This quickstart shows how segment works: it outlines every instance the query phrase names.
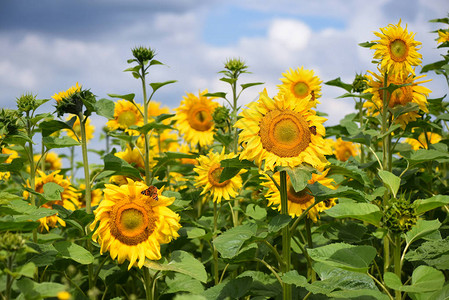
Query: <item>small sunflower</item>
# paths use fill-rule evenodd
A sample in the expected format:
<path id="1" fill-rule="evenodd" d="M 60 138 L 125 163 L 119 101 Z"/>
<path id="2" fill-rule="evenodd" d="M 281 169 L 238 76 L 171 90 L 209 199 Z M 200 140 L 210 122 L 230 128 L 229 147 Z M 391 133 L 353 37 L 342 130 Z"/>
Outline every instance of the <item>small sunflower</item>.
<path id="1" fill-rule="evenodd" d="M 114 114 L 114 118 L 108 121 L 106 124 L 109 130 L 115 130 L 120 129 L 130 134 L 135 135 L 140 134 L 136 131 L 128 128 L 133 125 L 140 126 L 144 125 L 143 117 L 141 112 L 143 112 L 143 108 L 139 103 L 134 104 L 129 101 L 125 100 L 119 100 L 115 103 Z"/>
<path id="2" fill-rule="evenodd" d="M 406 75 L 399 74 L 395 76 L 388 76 L 387 86 L 392 83 L 397 85 L 406 84 L 410 84 L 409 86 L 405 86 L 398 88 L 391 94 L 386 94 L 390 98 L 389 107 L 393 108 L 400 105 L 405 105 L 408 103 L 416 103 L 421 110 L 427 113 L 428 112 L 427 105 L 427 96 L 432 92 L 428 88 L 418 85 L 429 81 L 431 80 L 416 81 L 425 77 L 425 75 L 420 76 Z M 373 94 L 371 101 L 366 101 L 363 106 L 367 109 L 368 115 L 377 115 L 382 110 L 383 100 L 383 90 L 380 89 L 384 87 L 383 77 L 370 71 L 367 72 L 371 73 L 374 77 L 367 75 L 369 88 L 363 92 Z M 413 111 L 400 115 L 395 121 L 402 125 L 403 129 L 409 121 L 414 121 L 421 116 L 415 111 Z"/>
<path id="3" fill-rule="evenodd" d="M 144 159 L 138 147 L 134 147 L 132 150 L 131 147 L 127 146 L 126 150 L 121 152 L 116 152 L 114 155 L 139 168 L 145 169 Z"/>
<path id="4" fill-rule="evenodd" d="M 310 95 L 313 102 L 321 96 L 321 85 L 322 81 L 318 77 L 314 75 L 314 71 L 305 69 L 303 66 L 294 70 L 290 68 L 287 72 L 282 74 L 284 78 L 279 78 L 284 84 L 278 85 L 279 89 L 289 96 L 300 99 L 304 99 Z"/>
<path id="5" fill-rule="evenodd" d="M 56 170 L 60 170 L 62 167 L 62 160 L 56 152 L 51 151 L 47 153 L 46 152 L 45 159 L 45 163 L 44 161 L 45 166 L 45 170 L 52 170 L 52 171 Z M 41 157 L 41 155 L 37 154 L 35 155 L 34 156 L 34 162 L 36 162 L 37 163 Z"/>
<path id="6" fill-rule="evenodd" d="M 54 99 L 58 102 L 60 102 L 65 98 L 67 98 L 74 94 L 74 93 L 79 92 L 81 91 L 81 87 L 78 82 L 77 82 L 75 86 L 70 87 L 68 90 L 59 92 L 60 93 L 56 93 L 51 97 Z"/>
<path id="7" fill-rule="evenodd" d="M 422 55 L 417 52 L 418 46 L 422 43 L 414 40 L 414 33 L 409 33 L 406 25 L 405 29 L 401 27 L 401 21 L 396 25 L 391 24 L 384 28 L 380 28 L 381 33 L 375 32 L 374 34 L 380 38 L 381 40 L 371 41 L 376 44 L 370 48 L 375 50 L 374 57 L 376 59 L 380 59 L 381 69 L 386 72 L 395 74 L 410 73 L 415 74 L 413 67 L 421 64 Z"/>
<path id="8" fill-rule="evenodd" d="M 301 215 L 307 208 L 315 203 L 315 199 L 307 188 L 301 191 L 297 192 L 294 189 L 287 173 L 287 187 L 288 209 L 289 215 L 293 217 Z M 262 184 L 269 189 L 266 195 L 269 206 L 273 206 L 272 208 L 281 211 L 281 197 L 278 189 L 268 175 L 265 175 L 265 179 Z M 332 198 L 319 203 L 309 210 L 308 215 L 309 218 L 316 222 L 320 212 L 330 208 L 336 204 L 336 199 Z M 312 177 L 308 182 L 309 185 L 317 182 L 331 189 L 336 189 L 334 179 L 326 177 L 329 169 L 327 169 L 319 174 L 312 173 Z M 280 173 L 278 172 L 273 175 L 273 179 L 280 185 Z"/>
<path id="9" fill-rule="evenodd" d="M 37 169 L 37 174 L 35 182 L 35 191 L 39 193 L 43 193 L 43 187 L 45 183 L 53 182 L 59 185 L 64 189 L 61 193 L 61 200 L 55 201 L 49 201 L 43 204 L 42 207 L 51 208 L 55 205 L 60 205 L 69 210 L 76 210 L 80 205 L 78 201 L 78 196 L 75 188 L 71 185 L 70 181 L 59 174 L 60 170 L 57 170 L 47 175 L 43 172 Z M 59 214 L 54 214 L 56 215 L 46 217 L 39 219 L 40 224 L 39 229 L 41 231 L 49 231 L 49 228 L 56 227 L 58 223 L 65 227 L 65 222 L 57 216 Z M 29 196 L 29 191 L 24 191 L 23 196 L 26 200 Z M 26 186 L 31 187 L 29 181 Z"/>
<path id="10" fill-rule="evenodd" d="M 333 145 L 335 158 L 341 161 L 347 161 L 351 156 L 353 157 L 357 156 L 358 152 L 358 145 L 355 144 L 349 141 L 344 141 L 340 138 L 338 138 Z"/>
<path id="11" fill-rule="evenodd" d="M 5 154 L 9 155 L 7 159 L 3 162 L 6 163 L 11 163 L 13 159 L 20 157 L 17 151 L 6 148 L 2 148 L 1 150 L 1 154 Z M 10 177 L 10 172 L 0 172 L 0 180 L 7 181 Z"/>
<path id="12" fill-rule="evenodd" d="M 424 149 L 428 149 L 428 145 L 427 142 L 428 140 L 430 144 L 435 144 L 441 141 L 442 137 L 438 134 L 430 132 L 427 132 L 427 140 L 423 131 L 418 137 L 418 139 L 408 138 L 406 138 L 405 142 L 411 145 L 413 150 Z"/>
<path id="13" fill-rule="evenodd" d="M 195 179 L 195 186 L 204 188 L 201 194 L 204 194 L 210 191 L 213 197 L 213 202 L 220 203 L 222 199 L 228 200 L 237 196 L 238 195 L 238 191 L 242 186 L 242 180 L 240 174 L 247 171 L 242 169 L 237 175 L 232 178 L 220 183 L 220 179 L 223 169 L 220 165 L 222 160 L 234 158 L 236 154 L 232 153 L 225 155 L 224 148 L 220 154 L 210 151 L 207 156 L 200 156 L 198 159 L 198 165 L 193 169 L 198 175 Z"/>
<path id="14" fill-rule="evenodd" d="M 437 39 L 437 43 L 440 43 L 449 42 L 449 30 L 439 30 L 438 32 L 439 38 Z"/>
<path id="15" fill-rule="evenodd" d="M 325 155 L 330 155 L 332 151 L 331 146 L 323 139 L 325 129 L 322 123 L 327 119 L 316 115 L 315 111 L 310 109 L 310 96 L 300 99 L 289 97 L 281 93 L 272 100 L 264 90 L 257 102 L 250 103 L 247 108 L 240 113 L 241 117 L 234 126 L 242 130 L 239 136 L 239 141 L 244 147 L 240 155 L 240 159 L 255 160 L 261 167 L 263 160 L 265 164 L 264 168 L 271 170 L 276 166 L 287 166 L 294 167 L 306 162 L 315 167 L 326 164 Z"/>
<path id="16" fill-rule="evenodd" d="M 105 184 L 104 197 L 95 211 L 95 219 L 90 227 L 93 231 L 98 223 L 98 227 L 91 238 L 100 244 L 100 253 L 102 254 L 109 250 L 112 259 L 117 258 L 119 264 L 129 260 L 128 270 L 135 264 L 140 268 L 144 265 L 145 259 L 156 260 L 161 259 L 160 244 L 168 243 L 179 236 L 177 232 L 180 228 L 180 217 L 167 207 L 175 201 L 174 197 L 169 198 L 161 194 L 162 190 L 158 190 L 158 200 L 156 201 L 153 197 L 144 195 L 141 192 L 148 188 L 145 184 L 128 179 L 128 183 L 119 187 L 114 185 Z"/>
<path id="17" fill-rule="evenodd" d="M 73 131 L 71 130 L 66 129 L 64 130 L 68 133 L 66 134 L 73 139 L 78 141 L 78 138 L 81 139 L 81 127 L 79 118 L 77 117 L 75 122 L 73 125 Z M 87 118 L 85 123 L 86 139 L 88 143 L 93 137 L 93 135 L 95 128 L 91 123 L 91 122 L 90 118 Z M 68 116 L 66 120 L 70 120 L 72 118 Z M 75 131 L 76 135 L 74 133 Z"/>
<path id="18" fill-rule="evenodd" d="M 191 93 L 187 93 L 187 96 L 184 96 L 180 106 L 175 109 L 176 113 L 174 120 L 176 121 L 175 126 L 179 131 L 180 135 L 183 135 L 186 142 L 192 145 L 208 146 L 212 144 L 214 140 L 213 136 L 214 132 L 213 111 L 220 105 L 212 100 L 215 98 L 209 98 L 204 96 L 207 92 L 207 90 L 199 93 L 198 97 Z"/>
<path id="19" fill-rule="evenodd" d="M 98 205 L 102 199 L 103 195 L 103 193 L 101 189 L 92 189 L 91 192 L 91 206 L 93 207 Z M 79 194 L 78 200 L 80 204 L 80 207 L 85 207 L 86 205 L 85 196 L 83 192 L 86 188 L 85 184 L 80 184 L 79 189 Z"/>

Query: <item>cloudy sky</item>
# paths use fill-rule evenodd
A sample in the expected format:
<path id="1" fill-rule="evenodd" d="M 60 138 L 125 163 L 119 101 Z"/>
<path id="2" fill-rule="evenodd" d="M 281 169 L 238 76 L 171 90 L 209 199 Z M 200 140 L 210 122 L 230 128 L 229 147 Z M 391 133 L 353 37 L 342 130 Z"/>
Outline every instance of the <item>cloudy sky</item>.
<path id="1" fill-rule="evenodd" d="M 381 0 L 371 1 L 349 0 L 230 0 L 226 1 L 212 0 L 82 0 L 74 1 L 28 0 L 0 0 L 0 107 L 15 108 L 15 98 L 29 91 L 41 98 L 49 98 L 55 93 L 66 89 L 78 82 L 103 99 L 109 93 L 120 94 L 135 93 L 138 98 L 141 94 L 140 82 L 123 70 L 130 66 L 126 62 L 131 56 L 131 48 L 138 45 L 149 46 L 157 51 L 157 59 L 168 65 L 151 67 L 150 81 L 157 82 L 175 79 L 179 82 L 159 90 L 155 99 L 172 108 L 177 107 L 185 93 L 207 89 L 211 92 L 230 91 L 219 80 L 218 71 L 222 70 L 224 61 L 230 57 L 239 57 L 246 61 L 253 74 L 243 75 L 242 82 L 264 82 L 270 94 L 274 96 L 279 79 L 287 69 L 303 66 L 314 71 L 324 82 L 339 77 L 351 83 L 355 74 L 376 68 L 371 62 L 373 51 L 359 46 L 358 43 L 377 39 L 372 33 L 389 24 L 397 24 L 399 20 L 416 34 L 415 39 L 423 43 L 421 51 L 424 64 L 438 60 L 442 51 L 436 48 L 436 34 L 431 32 L 442 25 L 435 23 L 428 23 L 430 19 L 446 17 L 449 10 L 449 0 Z M 335 124 L 347 113 L 353 110 L 352 100 L 334 100 L 343 90 L 323 85 L 323 96 L 318 109 L 329 114 L 328 126 Z M 431 74 L 434 80 L 426 85 L 434 91 L 431 97 L 441 97 L 448 92 L 443 79 Z M 242 105 L 254 100 L 261 88 L 255 86 L 240 98 Z M 100 128 L 107 120 L 94 117 L 94 123 Z M 53 111 L 49 103 L 45 111 Z"/>

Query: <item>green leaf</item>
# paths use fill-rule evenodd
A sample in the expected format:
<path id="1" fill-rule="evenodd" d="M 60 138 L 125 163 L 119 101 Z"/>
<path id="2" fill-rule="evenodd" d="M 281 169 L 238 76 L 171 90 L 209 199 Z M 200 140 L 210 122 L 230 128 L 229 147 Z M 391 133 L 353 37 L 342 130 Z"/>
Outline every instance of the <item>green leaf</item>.
<path id="1" fill-rule="evenodd" d="M 61 200 L 61 193 L 64 192 L 64 188 L 57 184 L 53 182 L 48 182 L 43 185 L 43 194 L 45 198 L 49 201 L 57 201 Z"/>
<path id="2" fill-rule="evenodd" d="M 70 137 L 67 136 L 59 137 L 45 136 L 47 137 L 43 137 L 43 142 L 45 146 L 49 149 L 58 148 L 62 148 L 76 146 L 82 145 L 81 144 Z"/>
<path id="3" fill-rule="evenodd" d="M 270 297 L 270 299 L 278 297 L 282 292 L 282 288 L 276 278 L 271 274 L 267 274 L 263 272 L 259 271 L 253 271 L 249 270 L 244 272 L 237 276 L 237 279 L 245 277 L 249 277 L 254 281 L 252 281 L 250 290 L 252 295 L 258 295 L 262 296 L 266 298 Z M 257 298 L 252 298 L 255 299 Z"/>
<path id="4" fill-rule="evenodd" d="M 266 218 L 267 214 L 266 208 L 263 208 L 257 205 L 251 203 L 247 206 L 245 214 L 250 217 L 256 220 L 263 220 Z"/>
<path id="5" fill-rule="evenodd" d="M 326 82 L 324 83 L 327 85 L 339 87 L 344 89 L 349 93 L 351 93 L 352 89 L 352 84 L 348 84 L 341 81 L 340 77 L 337 78 Z"/>
<path id="6" fill-rule="evenodd" d="M 202 96 L 206 97 L 214 97 L 226 99 L 226 93 L 222 92 L 217 92 L 213 93 L 207 93 Z"/>
<path id="7" fill-rule="evenodd" d="M 2 191 L 0 191 L 0 205 L 9 204 L 10 201 L 15 200 L 22 200 L 22 197 L 8 192 Z"/>
<path id="8" fill-rule="evenodd" d="M 421 73 L 427 73 L 425 72 L 441 69 L 441 67 L 447 64 L 447 61 L 443 60 L 435 62 L 434 63 L 428 64 L 422 67 Z"/>
<path id="9" fill-rule="evenodd" d="M 220 182 L 223 182 L 234 177 L 235 176 L 243 169 L 248 169 L 252 167 L 255 167 L 254 163 L 251 162 L 247 160 L 244 160 L 240 161 L 238 157 L 235 157 L 231 159 L 226 159 L 221 161 L 221 167 L 223 167 L 222 174 L 221 172 L 220 178 Z"/>
<path id="10" fill-rule="evenodd" d="M 210 288 L 206 290 L 203 294 L 208 300 L 212 300 L 217 299 L 215 300 L 232 299 L 241 299 L 247 292 L 251 286 L 253 280 L 249 277 L 239 277 L 241 278 L 232 279 L 229 281 L 221 283 Z"/>
<path id="11" fill-rule="evenodd" d="M 157 60 L 153 59 L 152 59 L 149 64 L 149 66 L 156 65 L 164 65 L 163 63 Z"/>
<path id="12" fill-rule="evenodd" d="M 357 44 L 362 47 L 369 48 L 370 48 L 378 43 L 372 42 L 365 42 Z"/>
<path id="13" fill-rule="evenodd" d="M 387 271 L 384 275 L 384 281 L 387 286 L 395 290 L 411 293 L 420 293 L 431 292 L 439 290 L 442 288 L 445 282 L 445 278 L 442 272 L 431 267 L 423 265 L 419 266 L 413 271 L 411 285 L 402 285 L 401 281 L 396 274 Z"/>
<path id="14" fill-rule="evenodd" d="M 179 230 L 179 234 L 186 235 L 188 239 L 200 238 L 206 235 L 206 233 L 204 229 L 196 227 L 183 227 Z"/>
<path id="15" fill-rule="evenodd" d="M 445 152 L 442 152 L 437 150 L 429 149 L 431 150 L 423 149 L 419 149 L 421 150 L 413 151 L 408 159 L 411 164 L 414 164 L 428 161 L 432 161 L 440 159 L 449 159 L 449 154 Z"/>
<path id="16" fill-rule="evenodd" d="M 24 276 L 31 278 L 34 278 L 34 274 L 36 269 L 36 265 L 34 263 L 30 262 L 27 263 L 18 267 L 15 271 L 16 274 Z"/>
<path id="17" fill-rule="evenodd" d="M 308 285 L 308 281 L 307 278 L 301 275 L 300 276 L 296 270 L 294 270 L 283 274 L 281 277 L 282 281 L 287 284 L 293 284 L 300 287 L 304 287 Z"/>
<path id="18" fill-rule="evenodd" d="M 312 177 L 312 173 L 311 171 L 301 167 L 289 168 L 291 167 L 283 167 L 278 170 L 282 171 L 286 171 L 289 176 L 290 180 L 291 183 L 295 191 L 298 192 L 303 191 L 306 187 L 308 183 L 308 182 Z"/>
<path id="19" fill-rule="evenodd" d="M 46 137 L 57 131 L 64 129 L 68 130 L 73 131 L 72 127 L 77 118 L 76 115 L 69 120 L 70 121 L 64 122 L 57 120 L 44 121 L 39 124 L 39 129 L 41 130 L 43 138 L 44 137 Z"/>
<path id="20" fill-rule="evenodd" d="M 340 219 L 345 218 L 352 218 L 370 223 L 378 227 L 380 226 L 380 222 L 382 218 L 382 213 L 377 205 L 367 203 L 339 203 L 331 208 L 324 211 L 326 214 L 334 218 Z"/>
<path id="21" fill-rule="evenodd" d="M 362 192 L 346 186 L 340 186 L 335 189 L 331 189 L 327 187 L 322 185 L 318 181 L 313 184 L 308 184 L 307 188 L 310 190 L 311 194 L 315 197 L 315 201 L 321 201 L 333 198 L 339 198 L 343 197 L 346 198 L 350 198 L 360 202 L 366 202 L 366 195 Z"/>
<path id="22" fill-rule="evenodd" d="M 264 84 L 264 82 L 255 82 L 253 83 L 241 84 L 242 91 L 245 90 L 245 89 L 250 87 Z"/>
<path id="23" fill-rule="evenodd" d="M 115 171 L 116 176 L 117 175 L 122 175 L 140 179 L 142 179 L 139 171 L 127 162 L 111 153 L 108 153 L 104 158 L 104 170 L 102 171 Z"/>
<path id="24" fill-rule="evenodd" d="M 416 213 L 418 214 L 422 214 L 426 212 L 442 206 L 447 205 L 449 204 L 449 196 L 445 195 L 436 195 L 430 198 L 415 200 L 412 204 L 415 208 Z"/>
<path id="25" fill-rule="evenodd" d="M 389 188 L 395 198 L 399 189 L 401 180 L 400 177 L 399 177 L 388 171 L 384 170 L 379 170 L 378 172 L 379 176 L 387 187 Z"/>
<path id="26" fill-rule="evenodd" d="M 57 297 L 58 293 L 66 290 L 66 286 L 62 284 L 50 282 L 46 282 L 38 283 L 26 277 L 23 277 L 17 281 L 16 284 L 19 291 L 25 295 L 25 299 L 39 299 L 53 297 Z"/>
<path id="27" fill-rule="evenodd" d="M 441 224 L 438 219 L 433 220 L 429 221 L 420 219 L 417 222 L 405 235 L 407 244 L 410 244 L 419 239 L 437 230 L 438 230 L 441 225 Z"/>
<path id="28" fill-rule="evenodd" d="M 336 243 L 312 249 L 308 249 L 308 253 L 311 258 L 316 261 L 347 270 L 351 271 L 364 273 L 368 270 L 369 266 L 376 255 L 377 252 L 375 248 L 371 246 L 355 246 L 343 243 Z"/>
<path id="29" fill-rule="evenodd" d="M 268 231 L 271 232 L 277 232 L 289 224 L 292 219 L 289 215 L 287 215 L 279 214 L 272 218 L 268 225 Z"/>
<path id="30" fill-rule="evenodd" d="M 142 65 L 136 65 L 136 66 L 125 69 L 123 72 L 139 72 L 142 67 L 140 66 Z M 129 64 L 129 61 L 128 62 Z"/>
<path id="31" fill-rule="evenodd" d="M 0 164 L 0 172 L 19 172 L 21 171 L 23 167 L 25 162 L 27 161 L 25 158 L 19 157 L 12 160 L 11 163 L 4 163 Z"/>
<path id="32" fill-rule="evenodd" d="M 165 281 L 167 285 L 167 290 L 164 291 L 164 294 L 167 294 L 183 292 L 189 292 L 195 294 L 201 294 L 204 290 L 203 286 L 199 280 L 191 278 L 190 276 L 180 273 L 175 273 L 174 276 L 166 276 Z"/>
<path id="33" fill-rule="evenodd" d="M 257 225 L 249 223 L 249 224 L 240 225 L 232 228 L 226 231 L 214 239 L 213 242 L 214 245 L 223 258 L 232 258 L 237 255 L 240 249 L 246 241 L 255 235 L 257 230 Z"/>
<path id="34" fill-rule="evenodd" d="M 8 222 L 0 221 L 0 232 L 7 231 L 19 231 L 26 232 L 31 231 L 35 229 L 39 226 L 39 222 L 33 222 L 27 221 L 23 222 L 11 221 Z"/>
<path id="35" fill-rule="evenodd" d="M 418 248 L 413 251 L 409 251 L 405 256 L 405 259 L 412 262 L 421 261 L 425 262 L 428 265 L 441 270 L 449 270 L 449 236 L 444 239 L 438 240 L 432 240 L 422 243 Z"/>
<path id="36" fill-rule="evenodd" d="M 389 108 L 390 111 L 395 119 L 402 115 L 402 114 L 414 111 L 419 111 L 419 107 L 418 104 L 410 102 L 404 105 L 400 105 L 393 108 Z"/>
<path id="37" fill-rule="evenodd" d="M 177 82 L 176 80 L 169 80 L 171 81 L 159 82 L 155 83 L 151 83 L 149 84 L 151 87 L 153 91 L 154 94 L 159 88 L 160 88 L 166 85 L 171 84 Z"/>
<path id="38" fill-rule="evenodd" d="M 336 97 L 337 99 L 346 98 L 361 98 L 367 100 L 371 100 L 372 96 L 373 95 L 368 93 L 364 94 L 358 94 L 346 93 L 340 96 Z"/>
<path id="39" fill-rule="evenodd" d="M 149 123 L 139 127 L 134 125 L 129 126 L 129 129 L 133 129 L 138 131 L 143 134 L 148 134 L 151 130 L 155 129 L 156 130 L 160 130 L 171 129 L 173 128 L 169 125 L 159 123 L 155 122 L 150 122 L 152 123 Z"/>
<path id="40" fill-rule="evenodd" d="M 94 261 L 94 257 L 93 256 L 89 251 L 82 247 L 74 243 L 67 241 L 62 241 L 60 242 L 56 242 L 53 244 L 54 248 L 58 251 L 62 258 L 70 259 L 75 261 L 81 264 L 90 264 Z"/>
<path id="41" fill-rule="evenodd" d="M 28 201 L 20 200 L 11 200 L 9 206 L 13 210 L 10 215 L 14 215 L 14 219 L 19 222 L 24 221 L 36 221 L 41 218 L 53 215 L 57 212 L 48 208 L 42 207 L 36 208 L 38 207 L 30 205 Z"/>
<path id="42" fill-rule="evenodd" d="M 115 103 L 112 101 L 108 99 L 102 98 L 97 101 L 95 105 L 96 109 L 95 108 L 97 115 L 99 115 L 105 117 L 108 119 L 113 119 L 114 117 L 114 113 Z"/>
<path id="43" fill-rule="evenodd" d="M 179 250 L 177 250 L 172 253 L 170 258 L 170 262 L 161 262 L 153 261 L 146 259 L 144 266 L 154 270 L 167 271 L 172 271 L 184 274 L 189 276 L 202 282 L 206 283 L 207 279 L 207 273 L 205 269 L 203 264 L 193 257 L 193 255 L 187 252 Z"/>
<path id="44" fill-rule="evenodd" d="M 175 300 L 207 300 L 207 298 L 201 295 L 183 294 L 178 294 L 172 299 Z"/>
<path id="45" fill-rule="evenodd" d="M 361 184 L 365 186 L 372 186 L 372 183 L 371 183 L 369 178 L 365 172 L 356 166 L 348 163 L 343 163 L 339 161 L 335 161 L 336 164 L 333 163 L 330 167 L 330 169 L 328 173 L 328 176 L 333 175 L 340 174 L 345 176 L 345 178 L 349 178 L 357 181 Z"/>
<path id="46" fill-rule="evenodd" d="M 135 94 L 131 93 L 131 94 L 120 95 L 116 94 L 108 94 L 108 96 L 114 98 L 123 99 L 128 101 L 133 102 L 135 97 Z"/>

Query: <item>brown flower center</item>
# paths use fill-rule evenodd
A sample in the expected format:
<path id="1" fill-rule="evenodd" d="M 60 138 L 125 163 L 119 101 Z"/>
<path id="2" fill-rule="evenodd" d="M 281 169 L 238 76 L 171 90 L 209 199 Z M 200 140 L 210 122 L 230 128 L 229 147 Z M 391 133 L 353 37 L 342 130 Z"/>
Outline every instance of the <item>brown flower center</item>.
<path id="1" fill-rule="evenodd" d="M 263 148 L 281 157 L 292 157 L 297 156 L 306 149 L 311 141 L 311 135 L 308 124 L 300 114 L 290 111 L 272 110 L 263 117 L 260 123 L 260 135 Z"/>
<path id="2" fill-rule="evenodd" d="M 213 124 L 213 120 L 212 115 L 209 108 L 207 106 L 201 105 L 194 105 L 188 112 L 188 122 L 192 128 L 198 131 L 207 131 L 212 128 Z"/>
<path id="3" fill-rule="evenodd" d="M 157 218 L 153 216 L 151 208 L 144 205 L 139 205 L 140 203 L 125 201 L 116 204 L 113 208 L 111 212 L 109 224 L 111 229 L 111 234 L 121 242 L 127 245 L 136 245 L 148 239 L 148 238 L 153 232 L 156 226 L 155 221 L 156 223 Z"/>
<path id="4" fill-rule="evenodd" d="M 401 39 L 397 39 L 390 43 L 390 48 L 389 46 L 391 57 L 395 62 L 401 62 L 405 60 L 406 60 L 408 53 L 408 47 L 406 43 L 402 40 Z"/>
<path id="5" fill-rule="evenodd" d="M 219 166 L 221 165 L 216 165 L 212 167 L 211 167 L 208 173 L 208 179 L 210 184 L 217 187 L 223 187 L 227 185 L 228 184 L 230 180 L 229 179 L 224 181 L 220 183 L 220 179 L 223 169 L 224 168 Z"/>
<path id="6" fill-rule="evenodd" d="M 121 127 L 127 128 L 128 127 L 136 124 L 136 116 L 134 112 L 130 111 L 125 111 L 121 113 L 120 114 L 117 119 L 117 120 Z"/>
<path id="7" fill-rule="evenodd" d="M 306 83 L 302 82 L 298 82 L 294 84 L 293 88 L 293 92 L 296 97 L 301 98 L 305 98 L 309 93 L 309 87 Z"/>

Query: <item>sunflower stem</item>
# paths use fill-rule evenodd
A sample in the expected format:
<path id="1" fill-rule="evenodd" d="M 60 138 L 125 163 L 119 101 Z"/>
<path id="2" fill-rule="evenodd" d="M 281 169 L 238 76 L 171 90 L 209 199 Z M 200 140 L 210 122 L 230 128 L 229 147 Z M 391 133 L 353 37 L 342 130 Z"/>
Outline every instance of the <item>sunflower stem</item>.
<path id="1" fill-rule="evenodd" d="M 74 157 L 75 153 L 74 149 L 75 149 L 73 145 L 71 148 L 70 146 L 70 172 L 71 180 L 74 180 L 74 172 L 75 174 L 74 167 Z"/>
<path id="2" fill-rule="evenodd" d="M 142 85 L 143 97 L 143 104 L 144 108 L 143 117 L 144 125 L 148 124 L 148 111 L 149 101 L 147 101 L 147 92 L 146 87 L 145 72 L 145 68 L 144 64 L 141 64 L 141 77 L 140 75 Z M 149 148 L 149 138 L 147 133 L 144 134 L 145 153 L 144 157 L 145 173 L 145 182 L 147 186 L 149 186 L 151 182 L 150 178 L 150 174 L 149 155 L 150 157 Z"/>
<path id="3" fill-rule="evenodd" d="M 359 108 L 359 116 L 360 128 L 362 131 L 363 123 L 363 98 L 358 98 L 360 99 Z M 360 163 L 364 165 L 365 159 L 364 145 L 361 142 L 360 144 Z"/>
<path id="4" fill-rule="evenodd" d="M 81 139 L 82 153 L 84 171 L 85 181 L 85 185 L 86 189 L 85 190 L 86 212 L 88 214 L 92 214 L 91 205 L 91 195 L 90 176 L 88 158 L 87 144 L 86 133 L 85 123 L 87 119 L 88 118 L 84 118 L 84 116 L 82 112 L 81 111 L 78 115 L 80 122 Z"/>
<path id="5" fill-rule="evenodd" d="M 153 289 L 152 291 L 153 284 L 153 280 L 152 276 L 151 276 L 148 268 L 144 266 L 143 271 L 144 283 L 146 296 L 146 300 L 152 300 L 153 298 Z"/>
<path id="6" fill-rule="evenodd" d="M 395 243 L 394 244 L 394 268 L 395 274 L 399 277 L 397 278 L 401 278 L 401 235 L 399 234 L 395 234 L 394 239 Z M 395 292 L 395 297 L 397 300 L 401 300 L 401 292 L 397 290 Z"/>
<path id="7" fill-rule="evenodd" d="M 313 243 L 312 239 L 311 228 L 310 220 L 307 216 L 305 219 L 306 238 L 307 240 L 307 245 L 308 245 L 307 249 L 312 249 L 313 247 Z M 311 264 L 308 264 L 308 274 L 310 277 L 312 283 L 316 281 L 316 273 L 313 269 Z"/>
<path id="8" fill-rule="evenodd" d="M 36 167 L 34 163 L 34 158 L 32 138 L 32 129 L 31 120 L 30 122 L 31 117 L 29 111 L 27 111 L 26 114 L 26 128 L 27 134 L 30 140 L 28 144 L 28 156 L 30 167 L 30 188 L 33 190 L 37 189 L 36 188 L 35 180 L 36 174 Z M 29 192 L 30 201 L 32 206 L 36 206 L 37 205 L 34 194 L 30 193 Z M 33 242 L 37 244 L 37 229 L 33 229 Z"/>
<path id="9" fill-rule="evenodd" d="M 215 285 L 218 285 L 219 281 L 218 259 L 218 252 L 216 249 L 215 245 L 213 245 L 213 259 L 214 279 Z M 213 200 L 214 205 L 214 209 L 213 214 L 214 212 L 213 236 L 215 239 L 217 231 L 218 227 L 217 225 L 218 215 L 217 203 L 214 201 Z"/>
<path id="10" fill-rule="evenodd" d="M 290 271 L 291 266 L 290 243 L 291 240 L 289 226 L 282 227 L 282 249 L 283 263 L 282 270 L 284 274 Z M 281 207 L 281 214 L 289 216 L 288 209 L 287 186 L 287 175 L 286 171 L 280 171 L 280 185 Z M 291 285 L 283 282 L 283 300 L 292 299 L 291 289 Z"/>

